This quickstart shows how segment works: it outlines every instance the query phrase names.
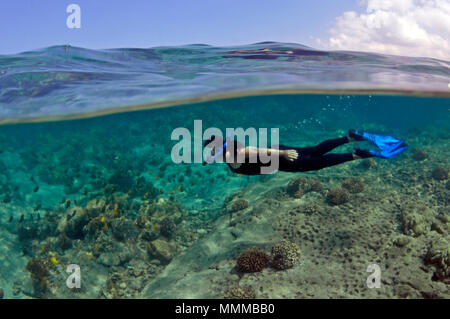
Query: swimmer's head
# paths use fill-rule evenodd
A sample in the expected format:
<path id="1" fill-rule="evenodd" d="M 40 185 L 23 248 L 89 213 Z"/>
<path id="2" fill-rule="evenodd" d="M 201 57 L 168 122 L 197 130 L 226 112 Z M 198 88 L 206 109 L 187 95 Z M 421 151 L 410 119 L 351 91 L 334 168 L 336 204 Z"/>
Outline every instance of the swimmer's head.
<path id="1" fill-rule="evenodd" d="M 210 149 L 212 149 L 211 154 L 212 155 L 208 160 L 203 162 L 203 165 L 207 165 L 208 161 L 212 160 L 216 157 L 221 154 L 226 147 L 227 142 L 222 139 L 224 138 L 221 137 L 213 136 L 209 139 L 204 142 L 204 147 L 206 147 Z"/>

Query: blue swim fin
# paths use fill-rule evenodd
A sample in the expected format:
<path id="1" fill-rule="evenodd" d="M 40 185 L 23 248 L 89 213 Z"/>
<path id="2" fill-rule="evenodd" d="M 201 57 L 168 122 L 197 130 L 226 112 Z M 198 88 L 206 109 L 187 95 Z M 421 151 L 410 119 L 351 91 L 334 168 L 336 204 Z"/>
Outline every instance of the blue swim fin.
<path id="1" fill-rule="evenodd" d="M 359 141 L 368 141 L 376 146 L 381 150 L 369 150 L 368 152 L 374 156 L 389 159 L 409 148 L 408 147 L 403 140 L 398 139 L 391 136 L 384 136 L 366 132 L 362 132 L 357 130 L 349 130 L 349 136 Z"/>
<path id="2" fill-rule="evenodd" d="M 404 141 L 403 141 L 391 136 L 386 136 L 355 130 L 350 130 L 349 135 L 357 140 L 364 140 L 368 141 L 372 143 L 376 146 L 381 149 L 383 149 L 387 147 L 391 147 L 396 146 L 400 143 L 404 143 Z"/>
<path id="3" fill-rule="evenodd" d="M 408 146 L 402 141 L 393 145 L 387 146 L 383 149 L 379 150 L 369 150 L 370 153 L 375 156 L 387 159 L 389 159 L 403 152 L 408 149 Z"/>

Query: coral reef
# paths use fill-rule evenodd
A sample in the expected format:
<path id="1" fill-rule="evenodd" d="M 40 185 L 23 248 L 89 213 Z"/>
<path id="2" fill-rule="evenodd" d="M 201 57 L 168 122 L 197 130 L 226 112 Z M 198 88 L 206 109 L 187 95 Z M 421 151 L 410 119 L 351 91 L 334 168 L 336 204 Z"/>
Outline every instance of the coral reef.
<path id="1" fill-rule="evenodd" d="M 89 223 L 89 218 L 87 212 L 84 208 L 80 207 L 76 207 L 72 208 L 69 208 L 61 219 L 57 227 L 57 233 L 65 233 L 69 238 L 74 239 L 79 239 L 84 238 L 83 227 Z"/>
<path id="2" fill-rule="evenodd" d="M 190 127 L 192 119 L 200 115 L 209 123 L 233 127 L 238 116 L 242 125 L 274 127 L 284 122 L 280 129 L 288 145 L 308 145 L 346 133 L 335 128 L 339 123 L 350 124 L 347 115 L 354 113 L 324 111 L 315 104 L 307 111 L 322 123 L 292 123 L 292 111 L 299 111 L 298 104 L 280 105 L 278 98 L 272 100 L 277 111 L 284 113 L 283 118 L 261 114 L 260 104 L 241 100 L 242 105 L 221 108 L 222 101 L 215 101 L 213 113 L 200 104 L 184 112 L 161 110 L 62 123 L 32 125 L 13 134 L 0 134 L 0 239 L 1 287 L 6 298 L 237 298 L 449 298 L 448 236 L 450 228 L 448 165 L 449 146 L 448 121 L 418 129 L 391 128 L 377 121 L 364 123 L 365 130 L 402 136 L 414 150 L 388 161 L 377 158 L 354 161 L 322 170 L 295 174 L 283 172 L 265 176 L 240 176 L 230 172 L 226 165 L 174 164 L 169 157 L 174 142 L 167 138 L 175 127 Z M 66 266 L 77 263 L 82 269 L 82 288 L 71 290 L 66 287 Z M 380 289 L 368 289 L 365 282 L 367 265 L 375 263 L 382 268 L 382 285 Z M 251 115 L 241 116 L 244 103 Z M 352 99 L 342 97 L 346 108 Z M 360 112 L 376 112 L 371 107 Z M 344 152 L 353 145 L 342 145 Z"/>
<path id="3" fill-rule="evenodd" d="M 61 233 L 61 235 L 59 235 L 57 239 L 57 243 L 58 247 L 64 251 L 65 250 L 72 248 L 72 242 L 65 233 Z"/>
<path id="4" fill-rule="evenodd" d="M 168 198 L 160 194 L 154 199 L 134 200 L 127 194 L 116 192 L 89 201 L 84 205 L 65 198 L 58 204 L 53 212 L 47 212 L 43 218 L 26 219 L 22 217 L 17 227 L 18 231 L 29 236 L 20 235 L 20 239 L 24 246 L 24 251 L 31 257 L 26 268 L 31 274 L 33 287 L 23 292 L 27 296 L 52 298 L 61 294 L 71 294 L 55 283 L 58 277 L 63 276 L 59 267 L 62 261 L 69 260 L 81 265 L 92 276 L 108 269 L 114 270 L 123 276 L 122 272 L 128 272 L 132 263 L 137 263 L 145 269 L 146 276 L 153 276 L 175 257 L 179 251 L 175 235 L 177 226 L 172 220 L 183 221 L 179 234 L 185 248 L 197 237 L 189 230 L 194 217 L 183 218 L 185 211 L 183 205 L 174 198 Z M 136 295 L 143 288 L 143 284 L 124 277 L 124 282 L 108 290 L 101 286 L 94 286 L 88 291 L 82 289 L 76 292 L 82 296 L 98 297 L 129 297 Z M 36 229 L 31 234 L 30 225 Z M 97 280 L 88 276 L 90 282 Z M 61 258 L 56 256 L 56 251 L 61 254 Z M 120 289 L 124 285 L 131 288 Z M 44 231 L 53 228 L 52 232 Z"/>
<path id="5" fill-rule="evenodd" d="M 176 251 L 175 248 L 172 243 L 164 239 L 160 238 L 152 241 L 147 246 L 150 257 L 153 258 L 157 259 L 162 263 L 166 264 L 170 262 L 174 256 Z"/>
<path id="6" fill-rule="evenodd" d="M 322 185 L 320 181 L 318 180 L 313 180 L 302 177 L 298 177 L 290 180 L 287 187 L 287 193 L 292 196 L 296 198 L 301 198 L 305 193 L 312 192 L 318 192 L 322 189 Z"/>
<path id="7" fill-rule="evenodd" d="M 393 242 L 394 244 L 395 245 L 399 247 L 404 247 L 408 245 L 411 241 L 412 240 L 410 236 L 401 235 L 396 238 L 395 238 Z"/>
<path id="8" fill-rule="evenodd" d="M 421 205 L 417 203 L 406 203 L 400 208 L 401 212 L 401 216 L 402 230 L 406 235 L 410 235 L 416 237 L 427 233 L 431 230 L 431 226 L 433 219 L 433 212 L 429 208 L 424 205 Z"/>
<path id="9" fill-rule="evenodd" d="M 364 183 L 362 179 L 353 177 L 354 178 L 349 178 L 343 181 L 341 186 L 347 190 L 351 193 L 359 193 L 363 191 L 364 189 Z"/>
<path id="10" fill-rule="evenodd" d="M 174 223 L 177 224 L 181 222 L 182 216 L 186 213 L 183 206 L 179 201 L 172 199 L 168 199 L 164 197 L 159 197 L 154 200 L 150 200 L 140 207 L 139 211 L 144 215 L 151 216 L 152 220 L 160 223 L 164 219 L 169 216 Z"/>
<path id="11" fill-rule="evenodd" d="M 294 267 L 298 263 L 300 256 L 300 249 L 298 245 L 294 243 L 287 240 L 284 240 L 279 243 L 273 246 L 271 250 L 271 266 L 279 270 L 283 270 L 288 269 Z"/>
<path id="12" fill-rule="evenodd" d="M 103 221 L 104 217 L 99 216 L 91 219 L 83 229 L 83 233 L 85 233 L 95 238 L 99 237 L 100 232 L 103 232 L 107 230 L 107 224 Z"/>
<path id="13" fill-rule="evenodd" d="M 449 174 L 447 169 L 443 167 L 437 167 L 433 169 L 432 173 L 432 177 L 438 181 L 445 180 L 448 178 Z"/>
<path id="14" fill-rule="evenodd" d="M 162 235 L 170 239 L 174 237 L 176 232 L 176 224 L 169 218 L 167 217 L 163 219 L 160 226 L 160 231 Z"/>
<path id="15" fill-rule="evenodd" d="M 422 161 L 428 158 L 428 154 L 422 149 L 414 148 L 412 151 L 412 158 L 417 161 Z"/>
<path id="16" fill-rule="evenodd" d="M 152 182 L 146 180 L 145 177 L 141 176 L 141 177 L 137 178 L 135 183 L 131 186 L 131 191 L 130 189 L 129 194 L 132 196 L 143 196 L 147 199 L 151 199 L 155 198 L 161 193 L 160 189 L 156 188 Z"/>
<path id="17" fill-rule="evenodd" d="M 317 192 L 321 191 L 323 187 L 321 182 L 318 180 L 313 180 L 309 182 L 309 186 L 307 192 L 311 191 L 313 192 Z"/>
<path id="18" fill-rule="evenodd" d="M 307 179 L 299 177 L 301 178 L 296 178 L 289 181 L 287 188 L 287 193 L 296 198 L 300 198 L 304 195 L 303 186 L 306 182 L 306 180 Z"/>
<path id="19" fill-rule="evenodd" d="M 427 252 L 425 259 L 425 263 L 434 267 L 433 278 L 431 279 L 445 282 L 450 284 L 450 241 L 442 237 L 437 241 L 432 242 L 431 246 Z"/>
<path id="20" fill-rule="evenodd" d="M 256 247 L 251 247 L 243 252 L 237 259 L 237 266 L 239 270 L 244 273 L 249 273 L 258 272 L 265 268 L 268 264 L 269 258 L 266 253 L 262 251 Z"/>
<path id="21" fill-rule="evenodd" d="M 118 241 L 130 240 L 134 240 L 137 238 L 138 232 L 136 228 L 134 223 L 130 220 L 126 219 L 123 217 L 117 219 L 113 219 L 110 223 L 112 234 Z"/>
<path id="22" fill-rule="evenodd" d="M 242 199 L 238 199 L 240 200 L 237 200 L 232 204 L 231 209 L 232 212 L 235 212 L 248 208 L 248 205 L 249 207 L 248 201 Z"/>
<path id="23" fill-rule="evenodd" d="M 37 296 L 42 296 L 46 291 L 49 272 L 48 266 L 44 260 L 36 258 L 32 258 L 26 266 L 26 270 L 30 272 L 31 279 L 33 280 L 33 284 L 34 292 Z"/>
<path id="24" fill-rule="evenodd" d="M 18 232 L 19 240 L 23 242 L 28 241 L 35 239 L 41 240 L 47 237 L 49 233 L 54 232 L 56 227 L 52 223 L 44 222 L 40 222 L 36 220 L 29 219 L 19 222 L 17 229 Z"/>
<path id="25" fill-rule="evenodd" d="M 329 191 L 326 198 L 328 203 L 332 205 L 340 205 L 345 203 L 349 201 L 350 197 L 349 193 L 346 189 L 340 188 L 336 188 Z"/>

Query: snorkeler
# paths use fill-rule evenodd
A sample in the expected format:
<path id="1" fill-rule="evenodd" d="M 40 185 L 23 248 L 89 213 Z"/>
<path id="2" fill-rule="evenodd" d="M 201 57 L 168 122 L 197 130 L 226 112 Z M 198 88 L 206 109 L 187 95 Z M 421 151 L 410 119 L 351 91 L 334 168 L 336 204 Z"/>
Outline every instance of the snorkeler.
<path id="1" fill-rule="evenodd" d="M 261 149 L 254 147 L 247 147 L 233 140 L 229 140 L 223 141 L 223 139 L 215 136 L 205 142 L 204 146 L 210 148 L 218 149 L 220 150 L 203 163 L 203 166 L 212 161 L 219 156 L 225 155 L 225 161 L 232 171 L 239 174 L 250 175 L 260 175 L 262 167 L 268 167 L 267 163 L 263 163 L 258 155 L 260 151 L 266 152 L 267 155 L 278 155 L 279 162 L 278 169 L 273 171 L 298 172 L 302 172 L 318 170 L 350 161 L 358 159 L 371 158 L 369 157 L 391 158 L 404 151 L 409 147 L 403 141 L 390 136 L 383 136 L 350 129 L 348 136 L 327 140 L 313 147 L 292 147 L 280 145 L 265 149 Z M 357 148 L 352 153 L 326 154 L 336 148 L 347 143 L 355 141 L 369 141 L 380 149 L 378 150 L 368 150 Z M 257 159 L 255 163 L 251 163 L 248 159 L 252 156 Z M 242 162 L 236 160 L 240 156 L 246 160 Z"/>

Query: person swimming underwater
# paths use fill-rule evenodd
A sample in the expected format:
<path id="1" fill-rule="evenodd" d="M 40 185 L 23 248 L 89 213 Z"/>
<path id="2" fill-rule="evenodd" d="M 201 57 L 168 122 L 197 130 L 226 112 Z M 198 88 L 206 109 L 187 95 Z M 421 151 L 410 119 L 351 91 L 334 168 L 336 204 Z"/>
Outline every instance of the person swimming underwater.
<path id="1" fill-rule="evenodd" d="M 203 162 L 203 166 L 214 160 L 217 156 L 225 154 L 225 161 L 231 170 L 237 174 L 250 175 L 260 175 L 263 167 L 269 168 L 270 163 L 261 160 L 259 153 L 261 151 L 269 156 L 277 156 L 279 161 L 278 169 L 275 169 L 268 173 L 273 173 L 277 171 L 294 172 L 302 172 L 318 170 L 350 161 L 372 157 L 391 158 L 404 151 L 409 147 L 403 141 L 390 136 L 384 136 L 350 129 L 348 135 L 340 138 L 326 140 L 316 146 L 310 147 L 293 147 L 282 145 L 276 145 L 270 148 L 247 147 L 236 141 L 228 139 L 224 142 L 222 138 L 213 136 L 204 143 L 204 147 L 218 149 L 220 150 L 214 154 L 207 160 Z M 368 150 L 357 148 L 352 153 L 326 154 L 339 146 L 355 141 L 369 141 L 379 148 L 379 150 Z M 257 159 L 253 162 L 249 161 L 250 156 Z M 244 161 L 238 161 L 239 158 L 244 159 Z"/>

